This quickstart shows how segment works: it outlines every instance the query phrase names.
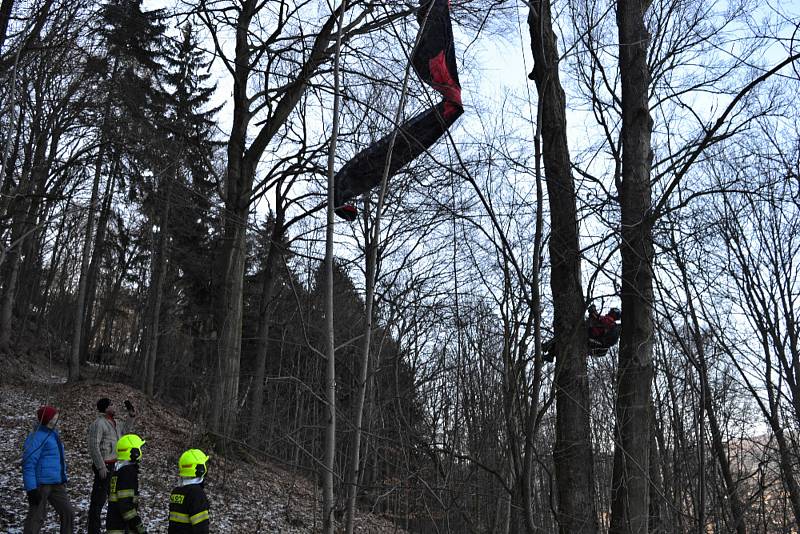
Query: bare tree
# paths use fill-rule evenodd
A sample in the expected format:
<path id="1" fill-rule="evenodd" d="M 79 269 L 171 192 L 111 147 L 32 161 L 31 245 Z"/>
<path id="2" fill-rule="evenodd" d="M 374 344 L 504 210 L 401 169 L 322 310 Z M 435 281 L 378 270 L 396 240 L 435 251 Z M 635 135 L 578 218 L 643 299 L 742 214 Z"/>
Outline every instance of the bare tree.
<path id="1" fill-rule="evenodd" d="M 549 1 L 531 2 L 528 21 L 535 64 L 531 76 L 536 82 L 540 100 L 538 122 L 543 138 L 543 155 L 550 208 L 551 227 L 549 244 L 551 276 L 550 281 L 554 312 L 553 329 L 553 350 L 556 363 L 555 379 L 557 416 L 554 455 L 558 493 L 558 520 L 560 532 L 597 532 L 597 514 L 595 505 L 587 363 L 587 339 L 583 316 L 585 308 L 581 278 L 581 254 L 579 240 L 575 189 L 567 140 L 566 99 L 559 77 L 559 57 Z"/>
<path id="2" fill-rule="evenodd" d="M 653 123 L 649 111 L 650 72 L 646 61 L 650 36 L 645 24 L 645 12 L 650 4 L 649 0 L 618 0 L 617 5 L 617 22 L 619 30 L 619 65 L 622 88 L 622 163 L 619 190 L 621 217 L 621 252 L 622 264 L 621 296 L 624 319 L 620 344 L 617 389 L 612 513 L 610 533 L 647 533 L 649 526 L 649 469 L 651 438 L 650 394 L 653 371 L 652 355 L 653 339 L 653 270 L 653 249 L 650 218 L 651 192 L 650 172 L 653 155 L 650 143 Z"/>
<path id="3" fill-rule="evenodd" d="M 673 228 L 669 243 L 681 288 L 686 296 L 686 304 L 681 303 L 677 305 L 677 309 L 685 309 L 684 313 L 666 314 L 675 341 L 698 374 L 700 402 L 698 408 L 699 432 L 701 460 L 705 450 L 702 444 L 705 440 L 705 419 L 708 418 L 708 429 L 710 433 L 712 450 L 721 474 L 725 489 L 720 507 L 727 509 L 726 525 L 728 529 L 743 534 L 748 530 L 741 490 L 733 472 L 724 436 L 724 430 L 720 423 L 717 408 L 714 402 L 714 393 L 709 375 L 709 358 L 707 354 L 708 336 L 702 330 L 700 320 L 702 309 L 698 309 L 696 302 L 697 286 L 691 281 L 685 257 L 685 252 L 679 244 Z M 700 499 L 698 525 L 705 525 L 703 499 Z M 701 495 L 704 495 L 705 475 L 701 462 L 700 475 Z M 681 319 L 685 326 L 676 323 L 676 316 Z M 687 329 L 690 335 L 688 340 L 684 336 Z"/>
<path id="4" fill-rule="evenodd" d="M 220 379 L 215 387 L 213 409 L 211 420 L 214 430 L 229 435 L 235 418 L 239 384 L 242 317 L 242 295 L 246 253 L 246 238 L 247 222 L 254 196 L 268 188 L 267 184 L 255 183 L 257 165 L 267 147 L 286 124 L 303 95 L 308 84 L 332 54 L 331 43 L 337 18 L 346 10 L 341 6 L 325 17 L 321 26 L 311 35 L 296 26 L 310 8 L 306 4 L 273 6 L 263 1 L 247 0 L 243 2 L 216 1 L 201 1 L 195 12 L 211 33 L 219 56 L 233 79 L 233 123 L 227 143 L 227 162 L 225 188 L 224 232 L 220 274 L 218 281 L 219 304 L 217 310 L 218 360 Z M 382 22 L 374 21 L 362 29 L 358 26 L 373 10 L 368 4 L 361 9 L 344 29 L 347 35 L 380 27 Z M 273 66 L 274 80 L 268 77 L 262 89 L 251 93 L 258 66 L 262 60 Z M 232 31 L 236 43 L 234 57 L 229 57 L 221 42 L 224 31 Z M 280 45 L 288 39 L 295 41 L 304 52 L 301 57 Z M 252 26 L 256 24 L 273 24 L 274 31 L 266 36 Z M 254 136 L 250 130 L 256 116 L 260 119 Z"/>
<path id="5" fill-rule="evenodd" d="M 785 181 L 762 200 L 748 197 L 740 199 L 726 199 L 724 206 L 725 219 L 723 231 L 730 245 L 728 252 L 734 268 L 731 273 L 746 313 L 745 318 L 755 338 L 761 374 L 760 379 L 766 391 L 766 398 L 758 390 L 762 387 L 750 378 L 744 364 L 752 354 L 746 343 L 725 341 L 726 348 L 769 425 L 777 443 L 781 478 L 788 494 L 795 520 L 800 522 L 800 485 L 791 466 L 796 462 L 796 448 L 791 431 L 800 411 L 800 389 L 798 378 L 800 367 L 800 339 L 796 314 L 798 271 L 796 262 L 798 249 L 796 202 L 786 198 Z"/>

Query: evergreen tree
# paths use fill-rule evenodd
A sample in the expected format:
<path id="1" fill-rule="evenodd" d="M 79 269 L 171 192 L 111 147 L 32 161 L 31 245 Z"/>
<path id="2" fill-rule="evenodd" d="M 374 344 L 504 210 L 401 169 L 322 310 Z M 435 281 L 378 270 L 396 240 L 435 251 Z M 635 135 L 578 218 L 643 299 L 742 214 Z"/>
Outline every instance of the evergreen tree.
<path id="1" fill-rule="evenodd" d="M 70 364 L 70 380 L 80 379 L 80 363 L 87 360 L 93 336 L 92 322 L 97 288 L 98 273 L 105 251 L 106 228 L 114 205 L 113 200 L 116 189 L 124 185 L 126 175 L 130 177 L 130 190 L 134 192 L 145 183 L 140 178 L 144 176 L 141 163 L 154 148 L 154 119 L 164 115 L 160 103 L 164 101 L 157 78 L 161 67 L 158 61 L 163 55 L 162 49 L 164 37 L 163 10 L 143 11 L 140 0 L 110 0 L 101 7 L 99 15 L 99 33 L 105 47 L 105 60 L 99 65 L 103 80 L 98 86 L 98 149 L 95 165 L 86 232 L 83 245 Z M 95 234 L 95 209 L 100 199 L 100 181 L 104 174 L 106 178 L 104 196 Z"/>
<path id="2" fill-rule="evenodd" d="M 153 172 L 157 176 L 153 198 L 154 219 L 158 229 L 151 271 L 149 333 L 146 338 L 147 358 L 145 392 L 153 394 L 161 329 L 162 307 L 170 301 L 164 288 L 179 288 L 179 273 L 189 273 L 203 278 L 187 280 L 193 288 L 209 286 L 202 282 L 208 274 L 208 269 L 171 269 L 175 238 L 179 237 L 181 249 L 179 256 L 181 260 L 204 266 L 211 255 L 208 229 L 210 200 L 213 185 L 209 179 L 213 172 L 212 163 L 216 145 L 213 140 L 214 116 L 219 108 L 207 109 L 215 89 L 208 81 L 210 74 L 201 72 L 208 67 L 191 26 L 187 23 L 182 30 L 180 40 L 166 44 L 164 59 L 167 69 L 164 79 L 166 86 L 159 94 L 163 97 L 163 119 L 156 125 L 162 150 L 154 152 L 160 159 L 153 162 Z M 190 324 L 196 322 L 198 310 L 208 309 L 206 304 L 208 291 L 199 290 L 192 295 L 200 302 L 187 301 L 185 318 Z M 181 331 L 181 325 L 174 323 L 170 331 Z M 169 272 L 170 283 L 165 283 Z M 169 315 L 174 319 L 178 316 L 174 313 Z"/>

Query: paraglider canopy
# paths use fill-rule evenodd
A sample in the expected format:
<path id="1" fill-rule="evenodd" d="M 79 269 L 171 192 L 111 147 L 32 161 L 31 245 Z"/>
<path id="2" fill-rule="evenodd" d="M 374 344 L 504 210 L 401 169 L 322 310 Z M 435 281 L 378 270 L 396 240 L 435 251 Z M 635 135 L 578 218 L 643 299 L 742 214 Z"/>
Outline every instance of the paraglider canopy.
<path id="1" fill-rule="evenodd" d="M 431 147 L 447 130 L 463 112 L 460 83 L 458 77 L 450 12 L 449 0 L 422 1 L 417 13 L 421 34 L 411 59 L 414 68 L 422 80 L 442 95 L 443 100 L 413 117 L 362 151 L 343 166 L 335 176 L 334 203 L 335 214 L 350 222 L 357 217 L 357 209 L 347 202 L 380 184 L 388 154 L 392 151 L 391 161 L 387 163 L 389 178 Z"/>

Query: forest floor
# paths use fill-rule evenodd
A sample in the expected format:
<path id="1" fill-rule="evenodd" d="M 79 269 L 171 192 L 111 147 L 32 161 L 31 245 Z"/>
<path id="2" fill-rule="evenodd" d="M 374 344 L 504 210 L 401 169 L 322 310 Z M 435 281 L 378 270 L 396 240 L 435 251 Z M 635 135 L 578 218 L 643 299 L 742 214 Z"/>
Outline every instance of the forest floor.
<path id="1" fill-rule="evenodd" d="M 177 459 L 183 450 L 197 445 L 190 443 L 192 423 L 177 414 L 175 410 L 145 396 L 139 391 L 121 384 L 93 381 L 67 386 L 61 372 L 42 371 L 37 378 L 0 380 L 0 523 L 0 533 L 21 533 L 27 505 L 21 477 L 21 451 L 25 437 L 33 429 L 36 409 L 43 404 L 53 404 L 59 408 L 61 416 L 58 426 L 65 445 L 69 478 L 68 489 L 77 517 L 77 532 L 85 532 L 92 481 L 92 475 L 86 443 L 87 428 L 97 415 L 95 405 L 97 398 L 110 397 L 119 406 L 129 398 L 138 411 L 136 432 L 146 440 L 140 474 L 141 514 L 149 533 L 167 532 L 169 491 L 177 484 Z M 312 481 L 270 463 L 228 459 L 212 451 L 206 490 L 211 503 L 212 533 L 308 533 L 321 531 L 320 490 Z M 394 533 L 403 531 L 387 520 L 377 515 L 362 514 L 357 517 L 356 533 Z M 58 532 L 56 513 L 51 508 L 43 533 Z"/>

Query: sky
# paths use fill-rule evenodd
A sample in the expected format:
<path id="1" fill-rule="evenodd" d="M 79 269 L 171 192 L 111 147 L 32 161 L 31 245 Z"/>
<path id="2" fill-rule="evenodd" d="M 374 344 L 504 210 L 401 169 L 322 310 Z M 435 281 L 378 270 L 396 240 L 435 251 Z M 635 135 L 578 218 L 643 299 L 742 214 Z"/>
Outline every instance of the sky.
<path id="1" fill-rule="evenodd" d="M 458 16 L 455 25 L 457 55 L 460 62 L 460 75 L 466 112 L 451 130 L 457 139 L 483 142 L 503 120 L 511 123 L 512 133 L 520 138 L 520 151 L 533 139 L 532 118 L 535 113 L 536 92 L 534 84 L 526 77 L 532 66 L 525 8 L 520 0 L 516 0 L 520 16 L 511 17 L 477 36 L 474 30 L 458 24 Z M 560 74 L 568 95 L 568 121 L 570 149 L 575 159 L 600 137 L 594 118 L 589 110 L 578 108 L 574 84 L 570 83 L 569 61 L 563 61 Z M 697 131 L 695 114 L 710 124 L 726 103 L 726 97 L 712 96 L 703 92 L 696 92 L 683 99 L 686 105 L 667 109 L 668 113 L 683 114 L 676 127 L 685 131 L 671 130 L 669 135 L 678 140 L 683 134 L 689 140 Z M 217 61 L 212 71 L 217 84 L 216 103 L 223 106 L 218 115 L 221 139 L 225 139 L 230 126 L 231 115 L 230 100 L 232 86 L 228 71 Z M 743 44 L 737 41 L 737 32 L 744 34 L 744 27 L 733 25 L 727 29 L 726 43 L 732 43 L 727 49 L 717 49 L 718 57 L 724 58 Z M 601 152 L 588 165 L 587 170 L 608 180 L 609 157 Z M 748 60 L 775 63 L 785 52 L 779 44 Z M 677 65 L 675 71 L 687 75 L 702 75 L 707 67 L 701 60 L 706 58 L 695 58 L 698 64 Z M 600 239 L 607 231 L 607 221 L 600 225 L 586 224 L 582 230 L 585 239 Z M 800 17 L 800 0 L 779 3 L 788 19 Z M 149 9 L 174 6 L 173 0 L 146 0 L 144 6 Z M 752 22 L 759 22 L 771 9 L 769 3 L 761 3 L 759 9 L 752 13 Z M 661 109 L 654 113 L 656 137 L 665 131 Z M 568 46 L 564 43 L 562 29 L 556 28 L 559 38 L 559 50 L 563 53 Z M 585 200 L 598 193 L 583 188 L 579 195 L 588 195 Z M 263 203 L 255 208 L 258 213 L 264 214 L 269 207 Z M 616 45 L 612 41 L 605 53 L 613 56 Z M 721 2 L 712 3 L 720 12 L 728 4 Z M 232 49 L 232 42 L 222 37 L 224 47 Z M 613 14 L 609 14 L 609 24 L 613 24 Z M 501 119 L 499 111 L 505 113 Z"/>

